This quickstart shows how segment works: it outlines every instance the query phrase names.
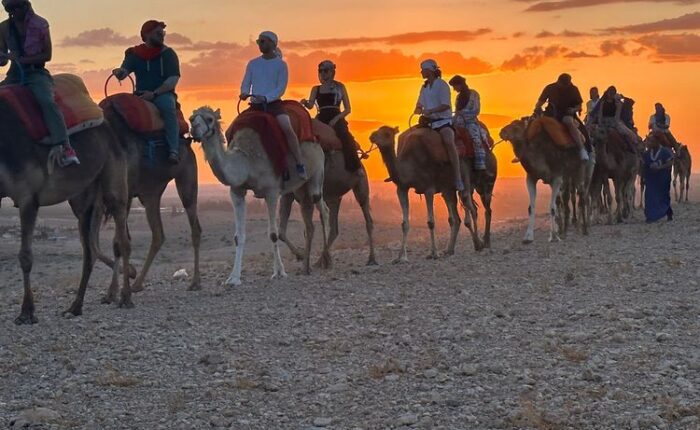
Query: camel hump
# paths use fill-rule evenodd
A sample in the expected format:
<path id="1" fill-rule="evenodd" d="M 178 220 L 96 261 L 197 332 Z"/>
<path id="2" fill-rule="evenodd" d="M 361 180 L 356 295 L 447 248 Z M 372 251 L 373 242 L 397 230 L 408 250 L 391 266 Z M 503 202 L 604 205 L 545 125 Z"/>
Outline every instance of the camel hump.
<path id="1" fill-rule="evenodd" d="M 571 147 L 575 144 L 566 126 L 552 117 L 542 116 L 530 122 L 528 126 L 526 135 L 528 140 L 531 140 L 544 133 L 554 143 L 558 146 L 565 148 Z"/>
<path id="2" fill-rule="evenodd" d="M 312 119 L 312 130 L 314 135 L 324 151 L 328 152 L 342 149 L 342 143 L 333 128 L 317 119 Z"/>
<path id="3" fill-rule="evenodd" d="M 165 127 L 163 120 L 156 106 L 152 103 L 148 102 L 133 94 L 129 93 L 118 93 L 110 96 L 100 102 L 100 107 L 105 110 L 111 109 L 123 119 L 128 127 L 136 133 L 145 134 L 150 134 L 162 132 Z M 177 113 L 180 135 L 183 136 L 189 132 L 189 125 L 185 119 L 179 104 L 177 106 Z"/>
<path id="4" fill-rule="evenodd" d="M 69 135 L 102 125 L 104 119 L 102 111 L 92 99 L 84 83 L 80 77 L 70 74 L 58 74 L 54 77 L 54 97 L 64 118 Z M 32 140 L 43 143 L 48 143 L 49 132 L 38 104 L 33 94 L 27 87 L 20 85 L 8 85 L 0 87 L 0 100 L 8 104 L 17 115 L 20 122 Z"/>
<path id="5" fill-rule="evenodd" d="M 435 163 L 441 164 L 445 163 L 449 163 L 449 157 L 446 149 L 439 132 L 427 127 L 413 127 L 400 134 L 398 140 L 397 156 L 400 158 L 407 156 L 415 151 L 425 151 Z M 458 147 L 458 152 L 460 152 L 460 156 L 464 156 L 465 152 Z"/>

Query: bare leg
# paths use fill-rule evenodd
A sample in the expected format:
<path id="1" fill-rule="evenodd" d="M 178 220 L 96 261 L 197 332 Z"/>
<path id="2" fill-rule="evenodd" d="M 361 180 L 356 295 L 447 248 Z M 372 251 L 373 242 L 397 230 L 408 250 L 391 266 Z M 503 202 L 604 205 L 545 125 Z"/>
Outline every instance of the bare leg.
<path id="1" fill-rule="evenodd" d="M 272 195 L 268 195 L 265 199 L 268 211 L 268 236 L 270 239 L 272 244 L 273 260 L 273 272 L 272 279 L 281 279 L 287 277 L 281 257 L 279 248 L 277 220 L 276 218 L 277 214 L 277 204 L 279 200 L 279 195 L 275 193 Z"/>
<path id="2" fill-rule="evenodd" d="M 298 164 L 305 164 L 301 153 L 300 147 L 300 143 L 294 131 L 292 126 L 291 121 L 288 115 L 280 115 L 276 117 L 278 122 L 281 126 L 286 138 L 293 156 Z"/>
<path id="3" fill-rule="evenodd" d="M 292 207 L 295 200 L 294 194 L 290 193 L 281 196 L 279 214 L 280 221 L 279 232 L 279 240 L 285 243 L 298 261 L 302 261 L 304 256 L 303 252 L 289 241 L 287 234 L 288 221 L 290 219 Z"/>
<path id="4" fill-rule="evenodd" d="M 192 281 L 189 288 L 190 291 L 201 290 L 201 285 L 200 266 L 199 262 L 200 258 L 200 246 L 202 229 L 199 221 L 197 209 L 198 193 L 198 186 L 196 160 L 193 163 L 188 165 L 188 169 L 186 173 L 175 179 L 177 189 L 180 198 L 187 214 L 191 230 L 191 237 L 194 254 L 194 271 Z"/>
<path id="5" fill-rule="evenodd" d="M 235 257 L 233 270 L 226 282 L 226 286 L 237 286 L 241 285 L 242 262 L 243 258 L 246 239 L 246 211 L 245 192 L 239 193 L 231 189 L 230 195 L 234 208 L 236 226 L 235 227 L 236 231 L 234 239 L 235 245 Z"/>
<path id="6" fill-rule="evenodd" d="M 356 199 L 362 210 L 365 221 L 369 244 L 369 255 L 367 265 L 376 265 L 378 264 L 376 259 L 373 236 L 374 225 L 370 205 L 369 185 L 366 173 L 365 173 L 362 178 L 353 190 Z"/>
<path id="7" fill-rule="evenodd" d="M 529 197 L 529 205 L 528 210 L 529 218 L 528 225 L 523 242 L 525 244 L 531 244 L 534 240 L 535 214 L 535 209 L 537 189 L 536 190 L 537 180 L 529 175 L 528 175 L 526 179 L 526 183 Z"/>
<path id="8" fill-rule="evenodd" d="M 34 230 L 39 207 L 33 204 L 20 207 L 21 229 L 21 246 L 18 258 L 23 274 L 24 296 L 19 317 L 15 319 L 15 323 L 19 325 L 34 324 L 38 322 L 34 314 L 35 308 L 30 280 L 30 275 L 33 264 L 32 243 Z"/>
<path id="9" fill-rule="evenodd" d="M 161 197 L 162 193 L 158 193 L 140 196 L 140 200 L 144 206 L 148 222 L 152 235 L 151 244 L 144 264 L 133 285 L 132 292 L 138 292 L 143 291 L 145 278 L 153 262 L 155 257 L 161 248 L 165 240 L 160 210 Z"/>
<path id="10" fill-rule="evenodd" d="M 571 116 L 565 116 L 562 120 L 563 124 L 565 124 L 569 131 L 569 132 L 577 146 L 579 148 L 581 159 L 586 161 L 590 160 L 588 154 L 585 148 L 585 142 L 578 128 L 578 124 L 576 120 Z"/>
<path id="11" fill-rule="evenodd" d="M 409 200 L 408 197 L 408 189 L 399 187 L 397 189 L 397 194 L 401 207 L 403 216 L 402 227 L 402 241 L 399 256 L 394 261 L 394 263 L 403 262 L 408 262 L 407 251 L 407 244 L 408 234 L 410 230 Z"/>
<path id="12" fill-rule="evenodd" d="M 463 182 L 460 167 L 459 155 L 456 148 L 454 130 L 450 127 L 445 127 L 439 131 L 448 154 L 453 170 L 455 186 L 460 183 L 462 188 L 457 191 L 463 191 Z"/>

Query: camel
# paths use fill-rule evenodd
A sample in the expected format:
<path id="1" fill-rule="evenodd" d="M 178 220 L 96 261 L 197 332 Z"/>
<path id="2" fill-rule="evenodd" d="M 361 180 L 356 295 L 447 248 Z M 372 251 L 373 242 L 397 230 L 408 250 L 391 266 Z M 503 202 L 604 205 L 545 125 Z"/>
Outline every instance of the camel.
<path id="1" fill-rule="evenodd" d="M 345 161 L 343 153 L 337 150 L 327 152 L 325 157 L 323 197 L 329 208 L 329 218 L 330 230 L 327 244 L 329 251 L 339 234 L 339 211 L 343 196 L 352 190 L 356 200 L 360 206 L 364 217 L 369 243 L 369 254 L 367 265 L 377 265 L 373 236 L 373 229 L 374 225 L 370 207 L 370 193 L 368 176 L 364 166 L 355 172 L 349 172 L 345 167 Z M 280 205 L 280 217 L 279 238 L 282 242 L 286 243 L 290 250 L 299 260 L 303 259 L 304 253 L 293 245 L 287 237 L 287 226 L 294 198 L 294 194 L 288 194 L 282 197 Z M 318 135 L 319 139 L 335 139 L 335 131 L 329 126 L 313 118 L 314 124 L 314 129 L 319 131 Z"/>
<path id="2" fill-rule="evenodd" d="M 635 199 L 634 194 L 635 181 L 639 171 L 639 157 L 636 146 L 632 152 L 628 147 L 629 144 L 622 135 L 608 127 L 596 127 L 590 132 L 596 148 L 596 162 L 591 185 L 592 192 L 598 193 L 607 183 L 608 179 L 612 179 L 615 190 L 615 198 L 616 204 L 615 217 L 617 222 L 622 222 L 630 216 Z M 612 223 L 612 211 L 608 210 L 608 224 Z"/>
<path id="3" fill-rule="evenodd" d="M 272 244 L 273 258 L 273 279 L 285 278 L 287 275 L 280 255 L 278 239 L 279 238 L 276 214 L 281 194 L 294 193 L 295 197 L 301 204 L 301 210 L 305 225 L 306 244 L 304 258 L 304 273 L 310 274 L 310 251 L 314 232 L 313 217 L 314 204 L 318 209 L 321 217 L 323 240 L 323 261 L 331 262 L 327 244 L 328 218 L 328 208 L 323 199 L 324 169 L 324 155 L 320 145 L 314 142 L 301 142 L 301 149 L 309 178 L 305 180 L 296 175 L 294 167 L 295 160 L 290 156 L 287 161 L 291 177 L 286 181 L 282 181 L 275 171 L 262 146 L 258 133 L 250 128 L 245 128 L 236 133 L 226 147 L 226 139 L 222 131 L 220 111 L 206 106 L 194 111 L 190 119 L 192 126 L 191 134 L 195 141 L 201 142 L 206 158 L 214 174 L 222 184 L 229 186 L 236 219 L 235 247 L 236 251 L 233 269 L 225 284 L 229 286 L 241 285 L 242 261 L 246 238 L 246 206 L 245 197 L 248 190 L 253 190 L 255 197 L 265 199 L 268 211 L 268 232 Z"/>
<path id="4" fill-rule="evenodd" d="M 689 201 L 688 196 L 690 181 L 692 162 L 691 155 L 687 146 L 679 142 L 678 146 L 675 150 L 675 156 L 673 164 L 673 178 L 674 196 L 678 203 Z M 678 193 L 676 186 L 678 179 L 680 183 L 680 193 Z"/>
<path id="5" fill-rule="evenodd" d="M 39 208 L 68 201 L 78 221 L 83 254 L 82 274 L 75 300 L 64 314 L 81 315 L 86 291 L 96 258 L 92 248 L 92 225 L 100 221 L 96 216 L 98 206 L 104 205 L 104 211 L 115 219 L 114 253 L 117 259 L 121 258 L 124 267 L 128 267 L 130 247 L 126 224 L 127 202 L 126 154 L 108 123 L 74 134 L 71 138 L 71 143 L 81 159 L 81 164 L 62 168 L 56 168 L 49 174 L 50 167 L 47 162 L 53 150 L 32 140 L 24 128 L 17 125 L 22 123 L 14 110 L 4 102 L 0 102 L 0 198 L 9 197 L 19 209 L 21 222 L 21 244 L 19 260 L 23 274 L 24 296 L 20 314 L 14 322 L 21 325 L 37 323 L 30 276 L 33 265 L 32 241 Z M 133 307 L 128 271 L 125 271 L 119 307 Z M 116 289 L 107 294 L 117 295 Z"/>
<path id="6" fill-rule="evenodd" d="M 416 193 L 425 195 L 430 239 L 430 252 L 427 258 L 436 259 L 438 255 L 435 238 L 434 195 L 440 192 L 448 209 L 451 230 L 450 237 L 444 255 L 454 255 L 456 242 L 461 222 L 458 210 L 458 199 L 453 180 L 452 170 L 445 167 L 445 163 L 436 163 L 425 145 L 442 145 L 439 134 L 427 128 L 412 128 L 401 134 L 399 141 L 406 139 L 406 148 L 397 154 L 395 147 L 396 136 L 399 132 L 398 127 L 382 126 L 371 134 L 370 141 L 377 146 L 392 180 L 397 187 L 397 194 L 403 213 L 401 250 L 394 262 L 408 262 L 407 242 L 410 225 L 408 191 L 412 188 Z M 472 234 L 474 246 L 477 252 L 484 248 L 471 221 L 476 210 L 468 192 L 462 197 L 465 208 L 465 224 Z M 466 163 L 462 161 L 462 173 L 467 191 L 471 188 Z"/>
<path id="7" fill-rule="evenodd" d="M 191 229 L 191 238 L 194 251 L 194 271 L 189 290 L 201 290 L 200 280 L 199 259 L 201 228 L 197 212 L 198 182 L 196 157 L 189 144 L 180 144 L 180 162 L 176 165 L 167 164 L 164 142 L 157 147 L 152 161 L 143 154 L 150 145 L 147 138 L 131 130 L 122 117 L 111 107 L 106 107 L 104 111 L 105 116 L 111 123 L 123 145 L 127 148 L 128 158 L 129 199 L 137 197 L 144 207 L 147 219 L 152 235 L 151 243 L 145 262 L 132 287 L 132 291 L 137 292 L 144 290 L 144 282 L 151 265 L 165 240 L 160 210 L 161 198 L 168 184 L 174 179 L 179 197 L 186 212 Z M 99 259 L 114 269 L 113 282 L 117 279 L 117 269 L 113 261 L 99 252 L 99 224 L 95 236 Z"/>
<path id="8" fill-rule="evenodd" d="M 479 196 L 484 209 L 485 220 L 484 231 L 482 242 L 484 248 L 490 248 L 491 244 L 491 231 L 492 211 L 491 204 L 498 170 L 497 159 L 495 155 L 492 151 L 487 151 L 485 160 L 486 170 L 478 171 L 473 168 L 473 164 L 471 160 L 466 161 L 470 179 L 468 184 L 471 184 L 469 191 L 469 196 L 476 192 Z M 474 228 L 476 228 L 478 221 L 478 209 L 472 213 L 473 217 Z M 474 205 L 475 210 L 477 205 Z"/>
<path id="9" fill-rule="evenodd" d="M 550 227 L 549 242 L 560 241 L 560 232 L 564 227 L 560 212 L 557 206 L 557 199 L 561 199 L 560 192 L 565 181 L 573 182 L 578 198 L 578 212 L 581 218 L 581 227 L 584 235 L 588 234 L 587 189 L 588 185 L 588 172 L 592 171 L 591 162 L 581 161 L 578 149 L 574 146 L 564 149 L 553 142 L 545 132 L 541 133 L 531 140 L 527 139 L 527 129 L 531 118 L 516 120 L 502 129 L 500 133 L 501 139 L 508 141 L 512 144 L 516 156 L 525 170 L 527 175 L 526 182 L 530 201 L 528 209 L 529 215 L 528 226 L 523 240 L 523 244 L 531 244 L 534 240 L 536 190 L 537 182 L 541 180 L 551 188 L 551 195 L 549 207 Z"/>

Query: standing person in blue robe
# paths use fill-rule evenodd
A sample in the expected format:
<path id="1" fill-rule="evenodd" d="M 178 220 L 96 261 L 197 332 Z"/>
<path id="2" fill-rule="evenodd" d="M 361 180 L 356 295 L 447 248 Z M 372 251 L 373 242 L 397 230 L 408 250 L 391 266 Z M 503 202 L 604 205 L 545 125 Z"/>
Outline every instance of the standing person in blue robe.
<path id="1" fill-rule="evenodd" d="M 645 198 L 645 216 L 648 223 L 656 222 L 666 216 L 670 222 L 673 216 L 673 211 L 671 207 L 670 184 L 671 186 L 671 169 L 673 162 L 673 154 L 670 149 L 661 146 L 657 139 L 650 139 L 648 149 L 644 155 L 644 175 L 646 183 Z"/>

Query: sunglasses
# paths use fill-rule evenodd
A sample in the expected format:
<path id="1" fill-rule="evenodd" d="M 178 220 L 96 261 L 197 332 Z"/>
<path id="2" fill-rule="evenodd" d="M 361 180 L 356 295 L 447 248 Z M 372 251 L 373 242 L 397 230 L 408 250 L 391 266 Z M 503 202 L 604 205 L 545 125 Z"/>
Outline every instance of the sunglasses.
<path id="1" fill-rule="evenodd" d="M 320 73 L 324 73 L 329 72 L 332 70 L 329 68 L 319 68 L 318 71 Z"/>
<path id="2" fill-rule="evenodd" d="M 258 45 L 261 45 L 269 41 L 266 39 L 260 39 L 256 40 L 256 42 Z"/>

